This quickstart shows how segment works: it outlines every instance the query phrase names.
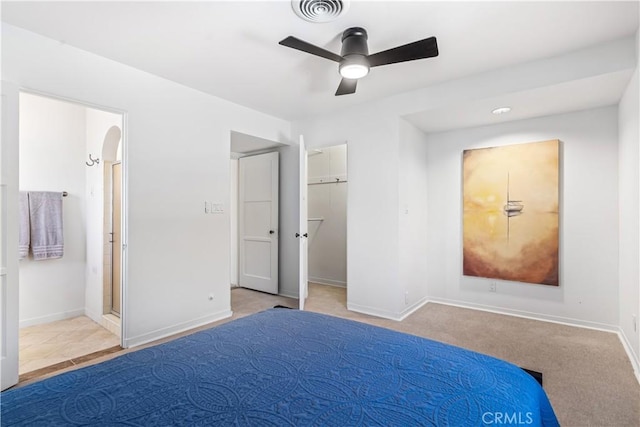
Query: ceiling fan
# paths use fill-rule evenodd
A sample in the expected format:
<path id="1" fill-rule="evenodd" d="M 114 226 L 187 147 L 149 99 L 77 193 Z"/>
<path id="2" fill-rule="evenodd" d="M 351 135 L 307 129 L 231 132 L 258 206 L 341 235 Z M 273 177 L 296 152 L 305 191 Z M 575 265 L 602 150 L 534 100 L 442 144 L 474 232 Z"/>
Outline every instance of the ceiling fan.
<path id="1" fill-rule="evenodd" d="M 369 55 L 367 43 L 368 36 L 366 30 L 360 27 L 347 28 L 343 33 L 341 56 L 292 36 L 283 39 L 279 44 L 288 47 L 331 60 L 339 63 L 339 73 L 343 77 L 335 94 L 336 96 L 355 93 L 358 79 L 367 75 L 370 68 L 390 64 L 438 56 L 438 50 L 436 38 L 432 37 Z"/>

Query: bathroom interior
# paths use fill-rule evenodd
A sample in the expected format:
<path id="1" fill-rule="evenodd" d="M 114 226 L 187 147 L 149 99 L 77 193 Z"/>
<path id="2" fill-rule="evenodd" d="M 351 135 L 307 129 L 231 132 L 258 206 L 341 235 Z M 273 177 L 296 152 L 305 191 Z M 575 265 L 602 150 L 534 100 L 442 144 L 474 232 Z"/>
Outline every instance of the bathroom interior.
<path id="1" fill-rule="evenodd" d="M 49 214 L 62 219 L 63 255 L 35 259 L 33 253 L 34 227 L 30 227 L 31 249 L 21 255 L 19 263 L 19 325 L 20 329 L 19 372 L 21 376 L 74 363 L 81 357 L 120 347 L 120 335 L 122 251 L 113 248 L 121 248 L 123 171 L 122 154 L 123 114 L 30 92 L 20 92 L 19 152 L 19 186 L 22 198 L 31 202 L 44 193 L 63 201 Z M 33 203 L 26 202 L 20 210 L 21 226 L 29 230 L 29 215 L 35 215 Z"/>

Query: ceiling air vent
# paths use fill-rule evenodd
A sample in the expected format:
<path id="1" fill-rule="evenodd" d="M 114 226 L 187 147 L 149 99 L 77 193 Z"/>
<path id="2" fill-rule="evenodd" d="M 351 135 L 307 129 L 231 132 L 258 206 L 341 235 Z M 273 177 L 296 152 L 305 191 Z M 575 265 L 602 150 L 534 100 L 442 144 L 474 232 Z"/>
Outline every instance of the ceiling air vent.
<path id="1" fill-rule="evenodd" d="M 319 23 L 328 22 L 336 19 L 345 13 L 349 7 L 349 0 L 292 0 L 292 8 L 298 16 L 307 21 Z"/>

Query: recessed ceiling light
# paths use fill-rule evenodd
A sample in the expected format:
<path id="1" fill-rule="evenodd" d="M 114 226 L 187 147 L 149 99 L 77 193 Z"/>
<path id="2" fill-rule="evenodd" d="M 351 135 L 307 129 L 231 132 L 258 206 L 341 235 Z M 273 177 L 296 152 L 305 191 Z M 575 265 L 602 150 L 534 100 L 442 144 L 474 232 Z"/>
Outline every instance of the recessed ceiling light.
<path id="1" fill-rule="evenodd" d="M 511 107 L 500 107 L 493 110 L 492 113 L 496 115 L 499 115 L 507 113 L 511 111 Z"/>
<path id="2" fill-rule="evenodd" d="M 349 7 L 349 0 L 292 0 L 291 2 L 294 12 L 301 18 L 307 21 L 320 23 L 334 20 L 346 13 Z"/>

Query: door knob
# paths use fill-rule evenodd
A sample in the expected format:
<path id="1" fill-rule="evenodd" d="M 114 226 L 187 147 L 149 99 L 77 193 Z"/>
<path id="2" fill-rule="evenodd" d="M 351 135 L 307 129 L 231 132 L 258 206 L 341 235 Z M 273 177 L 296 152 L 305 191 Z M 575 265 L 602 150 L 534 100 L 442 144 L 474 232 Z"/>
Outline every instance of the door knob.
<path id="1" fill-rule="evenodd" d="M 309 236 L 307 235 L 309 234 L 305 233 L 304 232 L 303 237 L 307 238 Z"/>
<path id="2" fill-rule="evenodd" d="M 269 234 L 273 234 L 276 232 L 273 230 L 269 230 Z"/>

